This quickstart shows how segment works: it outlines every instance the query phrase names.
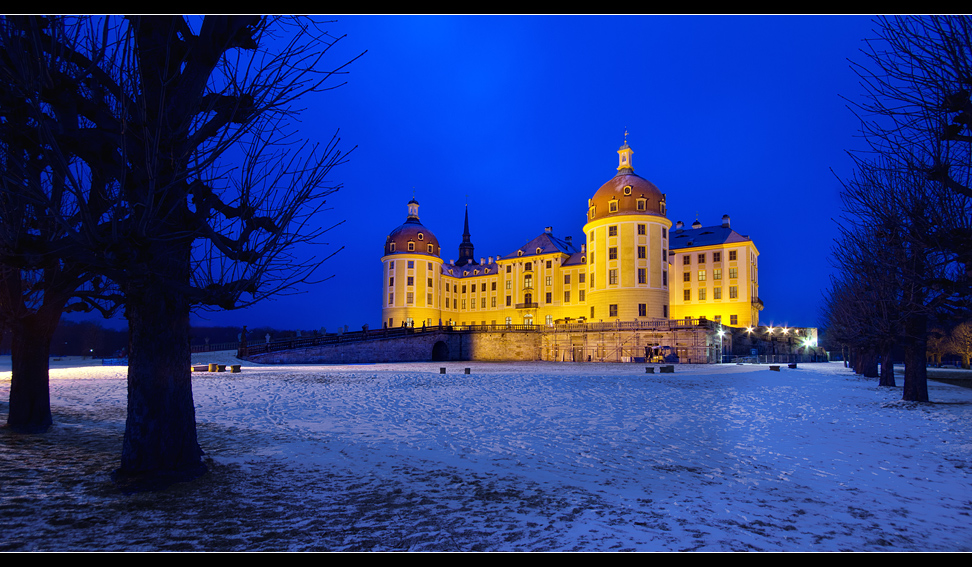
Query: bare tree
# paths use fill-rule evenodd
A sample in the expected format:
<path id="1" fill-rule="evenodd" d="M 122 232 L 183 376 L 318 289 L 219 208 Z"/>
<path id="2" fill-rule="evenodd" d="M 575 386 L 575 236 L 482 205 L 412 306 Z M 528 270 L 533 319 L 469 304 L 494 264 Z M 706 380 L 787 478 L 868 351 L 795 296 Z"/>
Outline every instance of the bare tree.
<path id="1" fill-rule="evenodd" d="M 193 305 L 226 309 L 247 305 L 311 279 L 324 259 L 311 257 L 304 245 L 321 243 L 325 229 L 316 216 L 339 185 L 327 182 L 328 173 L 345 158 L 336 135 L 325 145 L 312 145 L 297 138 L 290 125 L 300 98 L 332 88 L 331 80 L 344 71 L 324 67 L 324 55 L 336 40 L 310 19 L 243 16 L 188 18 L 136 16 L 120 20 L 83 18 L 74 23 L 95 31 L 72 43 L 40 29 L 40 44 L 79 70 L 81 89 L 44 101 L 30 111 L 39 116 L 55 107 L 54 120 L 39 121 L 53 172 L 64 179 L 81 224 L 66 237 L 60 252 L 120 285 L 130 334 L 128 414 L 120 475 L 183 479 L 205 471 L 196 437 L 190 377 L 189 314 Z M 31 195 L 42 200 L 45 192 L 36 188 Z"/>

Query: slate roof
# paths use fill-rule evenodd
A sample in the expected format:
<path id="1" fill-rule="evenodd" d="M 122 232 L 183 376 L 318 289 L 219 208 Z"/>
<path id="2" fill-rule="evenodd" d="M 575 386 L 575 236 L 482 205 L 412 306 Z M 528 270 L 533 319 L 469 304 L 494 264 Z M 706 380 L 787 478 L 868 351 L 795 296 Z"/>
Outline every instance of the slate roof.
<path id="1" fill-rule="evenodd" d="M 719 226 L 700 227 L 696 229 L 684 228 L 680 230 L 675 229 L 669 231 L 669 250 L 677 250 L 686 248 L 708 246 L 741 242 L 752 242 L 751 238 L 741 235 L 730 228 Z"/>

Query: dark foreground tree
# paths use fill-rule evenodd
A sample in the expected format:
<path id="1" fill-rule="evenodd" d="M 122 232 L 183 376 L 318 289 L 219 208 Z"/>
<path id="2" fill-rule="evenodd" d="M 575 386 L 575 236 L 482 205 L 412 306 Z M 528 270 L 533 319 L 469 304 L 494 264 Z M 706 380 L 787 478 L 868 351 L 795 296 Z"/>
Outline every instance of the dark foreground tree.
<path id="1" fill-rule="evenodd" d="M 204 471 L 197 439 L 191 387 L 189 316 L 193 304 L 235 309 L 309 280 L 322 261 L 309 255 L 303 244 L 319 243 L 324 230 L 312 217 L 324 207 L 324 198 L 339 187 L 326 182 L 327 173 L 343 159 L 335 136 L 324 148 L 300 143 L 287 128 L 299 97 L 334 87 L 327 81 L 340 71 L 322 68 L 324 54 L 335 40 L 310 20 L 245 16 L 190 18 L 137 16 L 128 18 L 82 19 L 77 23 L 99 32 L 87 35 L 88 41 L 67 45 L 41 24 L 40 42 L 86 73 L 80 78 L 83 88 L 32 109 L 43 116 L 51 104 L 61 111 L 44 123 L 42 135 L 50 141 L 52 170 L 66 179 L 84 228 L 71 232 L 61 249 L 76 261 L 119 284 L 130 328 L 129 399 L 120 476 L 187 479 Z M 66 155 L 77 155 L 84 165 L 69 165 Z"/>

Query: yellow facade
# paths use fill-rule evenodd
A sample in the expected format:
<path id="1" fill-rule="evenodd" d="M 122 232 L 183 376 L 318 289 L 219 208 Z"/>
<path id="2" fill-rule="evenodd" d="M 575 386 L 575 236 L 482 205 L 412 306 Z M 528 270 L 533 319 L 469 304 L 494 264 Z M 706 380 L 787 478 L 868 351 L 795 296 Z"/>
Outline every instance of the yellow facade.
<path id="1" fill-rule="evenodd" d="M 756 303 L 748 298 L 757 298 L 756 261 L 758 254 L 751 240 L 731 231 L 727 242 L 695 246 L 684 239 L 680 229 L 675 233 L 666 215 L 665 196 L 653 184 L 633 174 L 631 148 L 625 143 L 619 150 L 618 174 L 598 189 L 588 203 L 588 222 L 583 226 L 585 242 L 577 246 L 569 239 L 557 239 L 550 228 L 512 253 L 502 257 L 473 259 L 467 224 L 459 262 L 443 264 L 435 235 L 418 221 L 418 202 L 411 200 L 407 222 L 388 235 L 382 260 L 384 283 L 382 318 L 384 326 L 463 325 L 548 325 L 567 322 L 599 322 L 694 318 L 720 319 L 727 326 L 732 318 L 742 327 L 758 322 Z M 724 270 L 724 287 L 719 300 L 698 298 L 698 288 L 714 289 L 712 285 L 699 281 L 683 282 L 682 255 L 693 256 L 687 269 L 698 271 Z M 711 260 L 714 250 L 726 255 L 718 263 Z M 731 285 L 727 277 L 730 267 L 738 271 Z M 736 298 L 729 299 L 729 285 L 736 287 Z M 697 264 L 700 253 L 708 256 L 703 264 Z M 734 252 L 738 260 L 727 261 L 729 252 Z M 682 294 L 689 289 L 689 300 Z"/>

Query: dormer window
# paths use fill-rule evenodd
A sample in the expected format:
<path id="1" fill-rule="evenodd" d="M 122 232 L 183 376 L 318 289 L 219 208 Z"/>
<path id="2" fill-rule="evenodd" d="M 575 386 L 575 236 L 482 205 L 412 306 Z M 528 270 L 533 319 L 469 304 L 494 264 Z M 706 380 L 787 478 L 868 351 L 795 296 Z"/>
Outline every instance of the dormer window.
<path id="1" fill-rule="evenodd" d="M 433 253 L 433 246 L 432 244 L 428 244 L 427 247 L 429 253 Z"/>
<path id="2" fill-rule="evenodd" d="M 523 255 L 523 251 L 518 249 L 517 254 L 518 257 Z"/>
<path id="3" fill-rule="evenodd" d="M 409 241 L 407 245 L 408 251 L 414 251 L 415 247 L 414 243 L 415 242 Z"/>
<path id="4" fill-rule="evenodd" d="M 417 237 L 420 241 L 424 239 L 424 237 L 423 233 L 418 233 Z"/>
<path id="5" fill-rule="evenodd" d="M 542 248 L 538 247 L 536 250 L 536 254 L 538 254 L 538 255 L 542 253 Z"/>
<path id="6" fill-rule="evenodd" d="M 609 204 L 609 212 L 613 213 L 618 211 L 618 203 L 616 200 L 612 200 Z"/>
<path id="7" fill-rule="evenodd" d="M 590 219 L 593 219 L 595 216 L 595 207 L 591 205 L 589 213 Z"/>
<path id="8" fill-rule="evenodd" d="M 629 185 L 628 185 L 623 188 L 623 194 L 627 196 L 632 194 L 632 187 Z"/>
<path id="9" fill-rule="evenodd" d="M 395 250 L 395 244 L 396 243 L 393 242 L 389 243 L 389 250 L 390 252 L 394 252 Z"/>
<path id="10" fill-rule="evenodd" d="M 478 268 L 477 270 L 473 270 L 473 275 L 478 275 L 479 271 Z"/>
<path id="11" fill-rule="evenodd" d="M 637 210 L 641 211 L 645 211 L 646 209 L 646 199 L 638 199 L 637 202 Z"/>

